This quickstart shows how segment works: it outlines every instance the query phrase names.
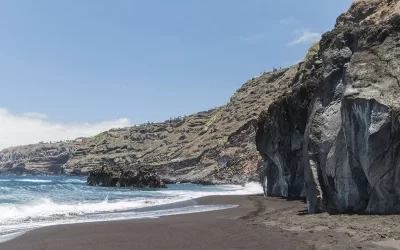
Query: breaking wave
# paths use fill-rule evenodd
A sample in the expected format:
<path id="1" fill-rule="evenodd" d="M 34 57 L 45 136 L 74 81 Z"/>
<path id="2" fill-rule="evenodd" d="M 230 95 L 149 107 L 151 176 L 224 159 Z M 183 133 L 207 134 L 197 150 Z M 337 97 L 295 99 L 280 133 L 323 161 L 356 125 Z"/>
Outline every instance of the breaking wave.
<path id="1" fill-rule="evenodd" d="M 191 184 L 168 185 L 168 189 L 154 189 L 146 190 L 127 188 L 113 188 L 91 187 L 86 185 L 86 180 L 79 178 L 44 177 L 32 178 L 1 177 L 0 184 L 0 190 L 2 190 L 2 196 L 0 200 L 0 237 L 11 234 L 16 235 L 24 231 L 43 226 L 70 223 L 78 223 L 90 221 L 98 221 L 140 218 L 152 218 L 167 215 L 183 213 L 189 213 L 229 208 L 229 206 L 196 206 L 190 205 L 169 210 L 146 212 L 140 212 L 136 209 L 185 201 L 206 196 L 223 195 L 239 195 L 262 194 L 262 187 L 257 183 L 249 183 L 243 186 L 237 185 L 203 186 Z"/>

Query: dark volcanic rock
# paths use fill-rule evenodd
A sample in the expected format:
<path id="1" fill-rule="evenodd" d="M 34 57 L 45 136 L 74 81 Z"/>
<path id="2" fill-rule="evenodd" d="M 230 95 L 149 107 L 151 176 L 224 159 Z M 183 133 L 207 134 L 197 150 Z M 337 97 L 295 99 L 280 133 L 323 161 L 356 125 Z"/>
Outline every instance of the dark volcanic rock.
<path id="1" fill-rule="evenodd" d="M 333 213 L 368 213 L 379 214 L 400 213 L 400 48 L 400 0 L 387 2 L 383 0 L 356 0 L 349 11 L 339 17 L 334 30 L 323 35 L 317 54 L 303 78 L 294 81 L 293 88 L 267 109 L 259 118 L 257 137 L 258 149 L 264 159 L 264 164 L 260 171 L 266 194 L 274 196 L 307 196 L 309 213 L 326 211 Z M 301 94 L 300 88 L 305 88 L 306 94 Z"/>
<path id="2" fill-rule="evenodd" d="M 321 74 L 321 65 L 315 62 L 319 60 L 318 53 L 318 44 L 314 44 L 309 51 L 304 62 L 299 66 L 297 74 L 292 80 L 291 89 L 269 106 L 268 110 L 262 112 L 258 120 L 258 127 L 256 137 L 257 147 L 263 158 L 264 162 L 260 169 L 260 176 L 265 192 L 269 196 L 298 197 L 306 197 L 306 192 L 304 181 L 304 168 L 303 151 L 304 137 L 308 116 L 308 108 L 311 102 L 318 84 L 318 79 Z"/>
<path id="3" fill-rule="evenodd" d="M 92 170 L 89 174 L 87 181 L 87 184 L 93 186 L 118 187 L 126 187 L 149 188 L 166 188 L 166 185 L 162 181 L 155 171 L 153 171 L 150 169 L 143 168 L 139 168 L 136 170 L 124 170 L 118 167 L 103 167 L 98 169 Z"/>

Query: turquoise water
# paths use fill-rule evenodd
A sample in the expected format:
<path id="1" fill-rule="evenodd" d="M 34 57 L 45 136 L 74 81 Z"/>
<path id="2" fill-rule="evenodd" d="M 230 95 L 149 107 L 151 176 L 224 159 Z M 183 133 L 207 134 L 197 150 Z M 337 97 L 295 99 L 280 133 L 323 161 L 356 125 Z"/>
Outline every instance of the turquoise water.
<path id="1" fill-rule="evenodd" d="M 234 185 L 205 186 L 190 184 L 180 184 L 168 185 L 168 189 L 146 189 L 91 187 L 86 185 L 86 178 L 80 177 L 49 177 L 27 176 L 20 177 L 12 176 L 0 176 L 0 241 L 7 239 L 11 235 L 17 235 L 35 228 L 51 225 L 88 222 L 142 218 L 155 218 L 168 215 L 209 211 L 230 208 L 235 205 L 215 205 L 205 206 L 187 202 L 173 208 L 163 209 L 157 205 L 170 204 L 210 195 L 234 195 L 263 193 L 260 184 L 250 183 L 244 186 Z M 145 209 L 156 205 L 155 209 Z"/>

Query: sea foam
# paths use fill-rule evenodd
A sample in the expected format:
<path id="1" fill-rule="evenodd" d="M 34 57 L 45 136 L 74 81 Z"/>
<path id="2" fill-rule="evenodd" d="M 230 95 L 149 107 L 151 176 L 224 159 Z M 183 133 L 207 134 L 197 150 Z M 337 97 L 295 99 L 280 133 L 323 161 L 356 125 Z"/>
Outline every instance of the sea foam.
<path id="1" fill-rule="evenodd" d="M 224 205 L 218 206 L 194 206 L 189 204 L 185 207 L 180 207 L 156 211 L 152 210 L 136 210 L 136 209 L 185 201 L 206 196 L 225 195 L 239 195 L 262 194 L 262 187 L 257 183 L 248 183 L 244 186 L 236 185 L 203 186 L 190 184 L 168 185 L 168 189 L 145 189 L 92 187 L 85 185 L 85 181 L 81 178 L 45 177 L 1 177 L 0 186 L 2 193 L 2 199 L 0 203 L 0 236 L 24 232 L 31 229 L 50 225 L 87 222 L 142 218 L 154 218 L 167 215 L 208 211 L 228 208 L 233 206 Z"/>

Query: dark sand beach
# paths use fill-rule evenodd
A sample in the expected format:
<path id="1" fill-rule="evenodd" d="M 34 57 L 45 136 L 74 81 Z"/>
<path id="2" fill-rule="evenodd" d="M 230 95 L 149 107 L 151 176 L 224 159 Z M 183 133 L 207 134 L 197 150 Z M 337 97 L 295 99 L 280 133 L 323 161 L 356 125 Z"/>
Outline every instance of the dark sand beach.
<path id="1" fill-rule="evenodd" d="M 395 228 L 397 217 L 393 216 L 382 217 L 352 216 L 305 215 L 306 205 L 301 201 L 292 201 L 276 198 L 267 198 L 259 196 L 213 196 L 199 199 L 193 202 L 200 204 L 236 204 L 240 206 L 231 209 L 209 212 L 170 216 L 153 219 L 146 219 L 76 224 L 54 226 L 33 230 L 13 240 L 0 244 L 0 249 L 24 249 L 41 250 L 46 249 L 57 250 L 124 249 L 237 249 L 385 249 L 382 245 L 378 245 L 372 242 L 384 239 L 386 246 L 396 245 L 394 238 L 400 236 L 399 232 Z M 357 223 L 366 225 L 357 230 Z M 372 227 L 369 233 L 368 229 L 369 223 Z M 394 223 L 392 228 L 388 222 Z M 375 226 L 382 226 L 379 230 Z"/>

